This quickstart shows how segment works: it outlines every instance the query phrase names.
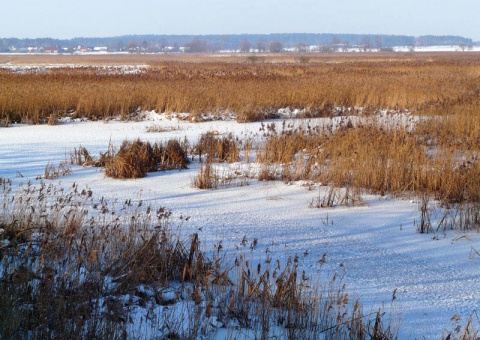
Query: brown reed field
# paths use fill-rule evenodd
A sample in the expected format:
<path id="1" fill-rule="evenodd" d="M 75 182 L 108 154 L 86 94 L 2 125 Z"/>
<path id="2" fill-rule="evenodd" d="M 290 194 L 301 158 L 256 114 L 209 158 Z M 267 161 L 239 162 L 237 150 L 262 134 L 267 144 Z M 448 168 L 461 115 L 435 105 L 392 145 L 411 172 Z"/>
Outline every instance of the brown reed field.
<path id="1" fill-rule="evenodd" d="M 442 113 L 478 94 L 480 86 L 480 62 L 477 53 L 453 54 L 392 54 L 373 56 L 362 54 L 331 56 L 312 55 L 306 64 L 297 54 L 266 55 L 255 59 L 248 55 L 216 57 L 206 55 L 192 56 L 149 55 L 89 56 L 12 56 L 11 65 L 32 64 L 42 65 L 55 64 L 75 64 L 76 68 L 64 67 L 17 72 L 0 67 L 0 119 L 15 122 L 24 121 L 34 123 L 46 122 L 51 114 L 60 115 L 73 112 L 75 116 L 96 119 L 117 115 L 127 117 L 138 108 L 160 112 L 188 112 L 193 114 L 206 113 L 233 112 L 237 114 L 239 121 L 259 120 L 273 110 L 286 107 L 306 109 L 306 116 L 330 116 L 332 106 L 361 107 L 370 110 L 385 108 L 409 109 L 414 111 Z M 99 65 L 148 65 L 132 74 L 103 68 Z"/>
<path id="2" fill-rule="evenodd" d="M 333 275 L 328 282 L 315 284 L 298 268 L 298 257 L 290 258 L 285 265 L 273 260 L 253 266 L 248 257 L 258 252 L 256 239 L 249 241 L 245 235 L 237 246 L 245 251 L 230 262 L 219 246 L 213 253 L 201 251 L 199 235 L 195 233 L 189 236 L 180 233 L 170 222 L 171 211 L 159 206 L 147 206 L 127 200 L 120 209 L 115 206 L 115 202 L 97 198 L 92 190 L 74 185 L 68 189 L 41 182 L 39 186 L 29 185 L 18 192 L 9 181 L 0 180 L 0 252 L 3 268 L 0 274 L 0 337 L 4 339 L 19 338 L 104 339 L 131 338 L 134 329 L 164 339 L 197 339 L 233 323 L 265 339 L 274 330 L 284 338 L 318 338 L 324 335 L 328 338 L 349 339 L 393 339 L 397 337 L 398 327 L 383 308 L 371 313 L 364 312 L 358 299 L 352 302 L 340 275 Z M 181 305 L 176 314 L 167 313 L 173 305 Z M 212 326 L 212 317 L 216 318 L 222 326 Z M 96 217 L 88 216 L 92 209 L 97 212 Z M 136 314 L 141 307 L 147 314 Z"/>

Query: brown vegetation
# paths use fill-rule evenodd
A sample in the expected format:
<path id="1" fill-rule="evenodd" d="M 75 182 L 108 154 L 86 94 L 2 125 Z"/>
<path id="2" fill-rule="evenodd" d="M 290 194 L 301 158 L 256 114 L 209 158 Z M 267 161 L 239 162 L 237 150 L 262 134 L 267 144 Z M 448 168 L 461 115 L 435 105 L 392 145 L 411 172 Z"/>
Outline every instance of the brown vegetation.
<path id="1" fill-rule="evenodd" d="M 164 145 L 161 143 L 154 143 L 153 145 L 148 142 L 144 142 L 137 140 L 132 142 L 128 141 L 123 142 L 117 153 L 111 145 L 108 152 L 104 156 L 105 174 L 110 177 L 123 179 L 132 178 L 140 178 L 145 176 L 147 172 L 154 172 L 160 170 L 186 169 L 189 162 L 185 145 L 183 145 L 177 140 L 170 140 Z"/>
<path id="2" fill-rule="evenodd" d="M 265 338 L 273 332 L 287 338 L 317 338 L 324 334 L 330 338 L 396 338 L 397 325 L 391 324 L 384 312 L 364 314 L 360 302 L 351 303 L 341 279 L 335 274 L 324 287 L 312 284 L 307 276 L 299 271 L 297 256 L 282 266 L 279 261 L 260 263 L 254 267 L 245 257 L 249 248 L 253 255 L 257 250 L 257 239 L 249 243 L 245 236 L 237 246 L 245 249 L 242 254 L 229 261 L 219 244 L 210 256 L 201 251 L 198 234 L 181 238 L 169 224 L 171 212 L 161 207 L 141 207 L 142 203 L 128 200 L 120 207 L 102 197 L 99 201 L 88 188 L 79 188 L 77 184 L 67 190 L 43 183 L 38 186 L 27 185 L 16 190 L 7 181 L 2 181 L 0 201 L 0 252 L 2 267 L 0 274 L 0 338 L 64 338 L 73 339 L 96 338 L 126 338 L 140 335 L 131 333 L 138 331 L 164 338 L 185 338 L 192 339 L 216 333 L 216 327 L 228 327 L 232 323 L 239 332 L 253 332 Z M 184 312 L 170 315 L 166 306 L 179 304 Z M 218 324 L 212 325 L 212 315 Z M 175 293 L 165 295 L 166 289 Z"/>
<path id="3" fill-rule="evenodd" d="M 217 170 L 213 167 L 211 162 L 207 161 L 205 164 L 201 163 L 198 172 L 195 176 L 192 181 L 192 186 L 201 189 L 214 189 L 218 188 L 220 180 Z"/>
<path id="4" fill-rule="evenodd" d="M 46 122 L 49 118 L 70 113 L 95 119 L 116 115 L 126 118 L 139 107 L 160 112 L 214 113 L 223 111 L 236 113 L 241 121 L 261 120 L 273 110 L 284 107 L 303 108 L 306 116 L 331 115 L 334 106 L 363 107 L 367 109 L 390 108 L 403 108 L 425 112 L 435 108 L 444 109 L 478 95 L 480 64 L 477 54 L 467 54 L 430 54 L 411 56 L 395 55 L 322 57 L 313 55 L 308 63 L 299 63 L 296 57 L 287 55 L 267 56 L 264 63 L 253 63 L 242 57 L 222 58 L 222 62 L 208 56 L 192 57 L 140 56 L 122 56 L 103 59 L 96 56 L 92 63 L 119 61 L 136 63 L 143 62 L 149 66 L 141 72 L 134 74 L 124 74 L 93 66 L 39 70 L 18 73 L 5 69 L 0 69 L 0 120 L 8 117 L 10 121 Z M 85 57 L 78 56 L 81 64 Z"/>
<path id="5" fill-rule="evenodd" d="M 195 149 L 199 156 L 200 161 L 202 161 L 202 155 L 206 157 L 207 162 L 225 162 L 223 161 L 230 163 L 239 161 L 239 150 L 238 141 L 234 138 L 232 134 L 225 136 L 220 136 L 216 133 L 212 131 L 212 132 L 203 133 L 200 137 Z"/>
<path id="6" fill-rule="evenodd" d="M 125 214 L 125 224 L 118 219 L 108 219 L 109 212 L 116 213 L 105 199 L 95 202 L 91 190 L 78 188 L 75 184 L 68 192 L 42 182 L 39 187 L 26 186 L 19 195 L 8 185 L 3 185 L 0 215 L 0 255 L 2 262 L 0 277 L 0 338 L 67 338 L 71 339 L 92 338 L 116 338 L 125 332 L 125 326 L 128 321 L 128 305 L 120 296 L 124 294 L 143 295 L 137 290 L 140 284 L 165 286 L 172 281 L 194 281 L 207 273 L 208 265 L 198 247 L 198 239 L 195 235 L 182 241 L 169 229 L 168 220 L 171 213 L 163 208 L 143 210 L 133 207 L 130 214 Z M 87 217 L 91 204 L 96 217 Z M 122 209 L 130 208 L 133 204 L 128 200 Z"/>
<path id="7" fill-rule="evenodd" d="M 204 112 L 234 112 L 242 122 L 264 119 L 277 109 L 287 107 L 304 109 L 303 115 L 312 117 L 375 112 L 382 108 L 403 109 L 424 117 L 410 128 L 388 127 L 380 124 L 348 125 L 334 133 L 330 129 L 297 131 L 271 137 L 258 153 L 258 161 L 265 164 L 262 179 L 281 178 L 285 180 L 313 179 L 334 185 L 366 188 L 373 192 L 401 194 L 405 192 L 430 193 L 436 198 L 452 203 L 479 202 L 480 102 L 480 62 L 475 53 L 454 54 L 399 54 L 319 56 L 313 54 L 308 63 L 302 63 L 287 54 L 262 56 L 262 62 L 255 62 L 239 56 L 222 58 L 221 62 L 207 55 L 187 56 L 92 56 L 90 60 L 84 56 L 58 56 L 58 62 L 76 60 L 77 64 L 125 63 L 150 65 L 141 72 L 134 74 L 124 74 L 93 66 L 40 70 L 18 73 L 4 69 L 0 69 L 0 118 L 4 126 L 19 121 L 56 123 L 58 117 L 67 114 L 99 119 L 115 115 L 128 119 L 139 107 L 164 112 L 189 112 L 195 115 Z M 158 159 L 169 160 L 159 168 L 170 168 L 170 157 L 145 143 L 131 143 L 123 146 L 116 158 L 102 157 L 108 175 L 123 178 L 143 176 L 147 172 L 158 168 Z M 239 159 L 239 147 L 231 136 L 216 136 L 212 133 L 203 136 L 197 146 L 198 156 L 207 155 L 210 160 L 232 162 Z M 35 57 L 21 56 L 15 62 L 19 64 Z M 350 108 L 339 112 L 334 107 Z M 46 64 L 45 56 L 37 56 Z"/>
<path id="8" fill-rule="evenodd" d="M 327 127 L 319 131 L 308 132 L 302 131 L 289 131 L 269 137 L 263 147 L 258 150 L 258 161 L 267 164 L 281 164 L 280 178 L 287 181 L 302 180 L 313 180 L 334 186 L 364 188 L 379 194 L 429 193 L 438 199 L 451 203 L 476 202 L 480 201 L 480 163 L 478 159 L 480 146 L 467 148 L 439 146 L 448 142 L 440 140 L 434 150 L 430 145 L 432 141 L 419 131 L 408 131 L 404 129 L 389 130 L 380 125 L 362 125 L 354 128 L 344 128 L 332 134 Z M 466 145 L 473 143 L 468 137 Z"/>

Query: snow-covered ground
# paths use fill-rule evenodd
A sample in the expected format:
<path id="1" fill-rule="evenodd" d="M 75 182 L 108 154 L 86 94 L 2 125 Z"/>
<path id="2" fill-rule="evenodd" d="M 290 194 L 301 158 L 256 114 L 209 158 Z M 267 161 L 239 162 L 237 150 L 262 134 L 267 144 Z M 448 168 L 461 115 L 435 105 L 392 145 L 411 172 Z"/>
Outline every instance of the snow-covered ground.
<path id="1" fill-rule="evenodd" d="M 327 188 L 319 187 L 310 188 L 302 183 L 264 182 L 250 181 L 249 185 L 238 187 L 232 186 L 215 190 L 200 190 L 192 187 L 191 182 L 198 169 L 198 162 L 193 162 L 188 170 L 150 173 L 145 178 L 132 180 L 118 180 L 106 178 L 101 168 L 72 166 L 72 174 L 51 181 L 64 186 L 70 186 L 74 183 L 91 188 L 96 196 L 122 200 L 129 198 L 166 207 L 174 212 L 173 221 L 181 216 L 191 216 L 183 227 L 186 233 L 198 232 L 206 250 L 211 249 L 213 244 L 222 241 L 225 250 L 235 253 L 234 244 L 238 244 L 245 235 L 248 240 L 258 239 L 260 249 L 269 249 L 273 258 L 286 259 L 290 256 L 299 255 L 301 267 L 315 279 L 320 275 L 319 260 L 326 254 L 326 261 L 322 270 L 344 272 L 349 291 L 363 302 L 365 312 L 375 311 L 382 303 L 389 305 L 395 294 L 393 308 L 401 320 L 400 338 L 439 338 L 446 329 L 452 330 L 452 316 L 461 315 L 464 321 L 480 304 L 479 257 L 471 257 L 472 247 L 480 251 L 480 234 L 473 232 L 463 234 L 456 232 L 433 234 L 418 234 L 414 222 L 419 216 L 416 200 L 364 195 L 364 205 L 355 207 L 309 208 L 309 202 Z M 261 123 L 238 124 L 234 121 L 215 121 L 200 123 L 190 123 L 149 113 L 150 120 L 138 122 L 69 122 L 54 126 L 38 126 L 16 125 L 0 129 L 0 177 L 13 180 L 16 185 L 30 181 L 35 184 L 49 161 L 56 166 L 68 157 L 74 147 L 85 146 L 94 157 L 101 151 L 106 151 L 109 143 L 119 146 L 123 140 L 165 141 L 171 138 L 186 138 L 193 144 L 202 132 L 232 133 L 240 139 L 247 137 L 261 138 Z M 236 163 L 229 167 L 251 168 L 255 172 L 255 165 Z M 164 132 L 146 132 L 153 124 L 163 128 Z M 309 120 L 310 124 L 324 124 L 324 119 Z M 300 119 L 288 123 L 301 124 Z M 260 251 L 258 256 L 266 256 L 264 251 Z M 278 127 L 282 121 L 276 121 Z"/>
<path id="2" fill-rule="evenodd" d="M 140 73 L 145 71 L 145 69 L 149 66 L 145 65 L 121 65 L 115 66 L 109 65 L 93 66 L 89 66 L 74 64 L 66 64 L 24 65 L 17 65 L 9 63 L 0 64 L 0 69 L 4 69 L 9 70 L 16 73 L 23 73 L 32 72 L 36 73 L 43 72 L 50 70 L 58 69 L 63 68 L 69 69 L 82 68 L 93 68 L 101 73 L 116 74 L 135 74 Z"/>
<path id="3" fill-rule="evenodd" d="M 476 52 L 480 51 L 480 46 L 472 46 L 470 47 L 466 46 L 450 45 L 448 46 L 418 46 L 414 47 L 414 52 L 463 52 L 461 51 L 468 52 Z M 410 46 L 398 46 L 393 48 L 397 52 L 407 52 L 411 51 L 412 47 Z"/>

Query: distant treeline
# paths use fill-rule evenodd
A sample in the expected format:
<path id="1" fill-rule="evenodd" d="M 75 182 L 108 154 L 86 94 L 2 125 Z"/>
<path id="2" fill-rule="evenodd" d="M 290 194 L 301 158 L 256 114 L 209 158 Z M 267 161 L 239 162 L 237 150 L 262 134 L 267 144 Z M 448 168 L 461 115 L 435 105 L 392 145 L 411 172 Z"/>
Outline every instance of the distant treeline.
<path id="1" fill-rule="evenodd" d="M 446 45 L 473 45 L 472 39 L 458 36 L 433 36 L 429 35 L 416 37 L 403 35 L 374 35 L 321 33 L 323 34 L 303 33 L 283 33 L 281 34 L 247 34 L 225 35 L 127 35 L 115 37 L 93 38 L 85 38 L 81 37 L 66 40 L 47 38 L 28 39 L 8 38 L 0 38 L 0 51 L 5 52 L 34 47 L 48 49 L 72 49 L 81 46 L 93 47 L 98 46 L 106 47 L 112 51 L 124 51 L 133 48 L 151 49 L 149 48 L 163 49 L 168 47 L 175 49 L 200 41 L 204 46 L 213 51 L 224 50 L 240 50 L 246 46 L 256 49 L 275 41 L 281 43 L 284 48 L 294 48 L 300 46 L 321 46 L 331 45 L 355 47 L 364 47 L 368 45 L 372 48 L 385 48 L 397 46 L 423 46 Z"/>

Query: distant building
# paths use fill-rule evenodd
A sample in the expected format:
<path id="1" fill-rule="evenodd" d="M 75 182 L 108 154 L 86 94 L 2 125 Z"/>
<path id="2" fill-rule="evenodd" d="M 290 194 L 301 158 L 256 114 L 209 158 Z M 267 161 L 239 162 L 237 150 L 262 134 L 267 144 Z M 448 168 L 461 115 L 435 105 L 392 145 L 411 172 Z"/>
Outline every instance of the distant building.
<path id="1" fill-rule="evenodd" d="M 89 48 L 85 46 L 78 46 L 76 50 L 77 50 L 77 52 L 83 53 L 88 52 L 88 50 Z"/>

